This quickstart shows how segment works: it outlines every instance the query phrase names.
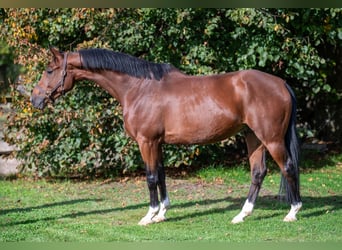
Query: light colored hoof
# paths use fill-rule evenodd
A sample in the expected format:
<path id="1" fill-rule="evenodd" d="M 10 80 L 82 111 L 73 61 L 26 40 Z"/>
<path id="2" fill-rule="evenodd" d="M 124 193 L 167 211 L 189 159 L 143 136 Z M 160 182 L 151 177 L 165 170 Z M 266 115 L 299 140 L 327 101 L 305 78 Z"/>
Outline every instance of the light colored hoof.
<path id="1" fill-rule="evenodd" d="M 252 214 L 253 208 L 254 208 L 254 204 L 252 203 L 247 199 L 245 202 L 243 207 L 240 213 L 236 216 L 235 216 L 231 222 L 232 224 L 236 224 L 244 222 L 244 218 Z"/>
<path id="2" fill-rule="evenodd" d="M 297 204 L 293 204 L 291 205 L 291 209 L 289 213 L 286 216 L 283 221 L 286 222 L 292 222 L 297 220 L 296 215 L 298 213 L 302 206 L 302 202 L 298 202 Z"/>
<path id="3" fill-rule="evenodd" d="M 244 222 L 243 218 L 236 216 L 236 218 L 235 216 L 231 222 L 232 224 L 236 224 L 243 223 Z"/>
<path id="4" fill-rule="evenodd" d="M 290 216 L 286 216 L 283 221 L 286 222 L 292 222 L 297 220 L 297 218 L 295 217 Z"/>
<path id="5" fill-rule="evenodd" d="M 138 224 L 138 225 L 142 226 L 146 226 L 150 224 L 155 223 L 155 221 L 151 219 L 144 218 L 143 219 L 142 218 Z"/>
<path id="6" fill-rule="evenodd" d="M 167 220 L 165 216 L 155 216 L 152 220 L 156 223 L 162 222 Z"/>

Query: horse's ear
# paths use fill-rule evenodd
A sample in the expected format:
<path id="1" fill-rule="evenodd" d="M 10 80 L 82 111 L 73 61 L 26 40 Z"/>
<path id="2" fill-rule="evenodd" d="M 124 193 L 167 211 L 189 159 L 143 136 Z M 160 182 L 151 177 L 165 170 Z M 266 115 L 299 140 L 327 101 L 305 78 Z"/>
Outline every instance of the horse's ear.
<path id="1" fill-rule="evenodd" d="M 50 52 L 54 55 L 60 54 L 59 49 L 53 46 L 50 46 L 49 48 Z"/>
<path id="2" fill-rule="evenodd" d="M 51 47 L 49 48 L 51 52 L 53 55 L 54 60 L 59 60 L 63 58 L 63 54 L 59 51 L 59 49 L 53 46 L 49 46 Z"/>

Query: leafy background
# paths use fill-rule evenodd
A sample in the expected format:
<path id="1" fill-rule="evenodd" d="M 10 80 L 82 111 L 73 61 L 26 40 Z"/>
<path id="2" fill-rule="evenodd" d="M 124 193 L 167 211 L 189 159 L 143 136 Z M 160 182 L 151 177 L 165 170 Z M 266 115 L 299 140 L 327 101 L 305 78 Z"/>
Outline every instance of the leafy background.
<path id="1" fill-rule="evenodd" d="M 6 64 L 14 58 L 16 64 L 21 65 L 20 81 L 29 92 L 40 78 L 41 74 L 50 58 L 48 47 L 53 44 L 63 50 L 73 51 L 81 48 L 96 47 L 107 48 L 131 54 L 154 62 L 168 62 L 191 75 L 212 74 L 252 68 L 259 69 L 284 78 L 294 88 L 299 102 L 298 119 L 298 129 L 303 140 L 314 137 L 319 139 L 340 142 L 342 114 L 341 98 L 342 60 L 342 12 L 341 8 L 317 9 L 147 9 L 99 9 L 83 8 L 61 9 L 0 9 L 0 43 L 4 45 L 0 52 L 2 57 L 4 48 L 11 52 L 5 63 L 0 59 L 0 65 Z M 16 84 L 11 84 L 11 95 L 16 112 L 8 120 L 5 133 L 7 141 L 17 145 L 21 149 L 15 157 L 24 159 L 23 169 L 40 176 L 111 176 L 127 171 L 133 171 L 143 166 L 136 143 L 127 137 L 123 129 L 121 108 L 112 97 L 92 83 L 83 81 L 77 84 L 75 89 L 54 105 L 43 111 L 33 109 L 28 99 L 21 96 L 15 90 Z M 207 146 L 190 146 L 176 147 L 169 145 L 164 147 L 166 166 L 192 165 L 227 161 L 233 151 L 239 149 L 243 154 L 245 150 L 239 135 L 223 142 Z"/>

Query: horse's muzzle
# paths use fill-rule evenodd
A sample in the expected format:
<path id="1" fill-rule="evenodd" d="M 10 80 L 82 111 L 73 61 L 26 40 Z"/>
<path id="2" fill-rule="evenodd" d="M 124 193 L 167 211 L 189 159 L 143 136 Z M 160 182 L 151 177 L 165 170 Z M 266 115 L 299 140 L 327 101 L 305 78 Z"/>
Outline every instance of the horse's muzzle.
<path id="1" fill-rule="evenodd" d="M 36 95 L 38 96 L 31 95 L 31 98 L 30 99 L 33 106 L 38 109 L 43 110 L 46 104 L 46 97 L 44 96 Z"/>

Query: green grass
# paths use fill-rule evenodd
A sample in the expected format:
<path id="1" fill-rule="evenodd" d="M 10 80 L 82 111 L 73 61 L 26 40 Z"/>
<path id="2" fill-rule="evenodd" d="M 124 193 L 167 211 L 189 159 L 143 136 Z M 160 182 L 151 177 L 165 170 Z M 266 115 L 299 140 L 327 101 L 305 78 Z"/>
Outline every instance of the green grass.
<path id="1" fill-rule="evenodd" d="M 325 157 L 321 157 L 320 162 L 325 162 L 309 168 L 310 163 L 305 161 L 301 179 L 303 202 L 303 208 L 298 215 L 298 221 L 293 223 L 285 223 L 281 221 L 288 211 L 289 206 L 276 200 L 280 178 L 278 170 L 272 170 L 267 176 L 252 216 L 247 218 L 243 224 L 233 225 L 229 222 L 240 210 L 249 188 L 249 173 L 246 166 L 239 166 L 228 169 L 218 166 L 200 170 L 187 178 L 177 179 L 167 178 L 167 184 L 172 206 L 167 215 L 168 221 L 143 227 L 136 225 L 148 209 L 148 193 L 145 181 L 141 178 L 110 181 L 53 181 L 24 179 L 0 180 L 0 241 L 51 242 L 143 242 L 147 241 L 196 242 L 329 242 L 342 241 L 342 154 Z"/>

